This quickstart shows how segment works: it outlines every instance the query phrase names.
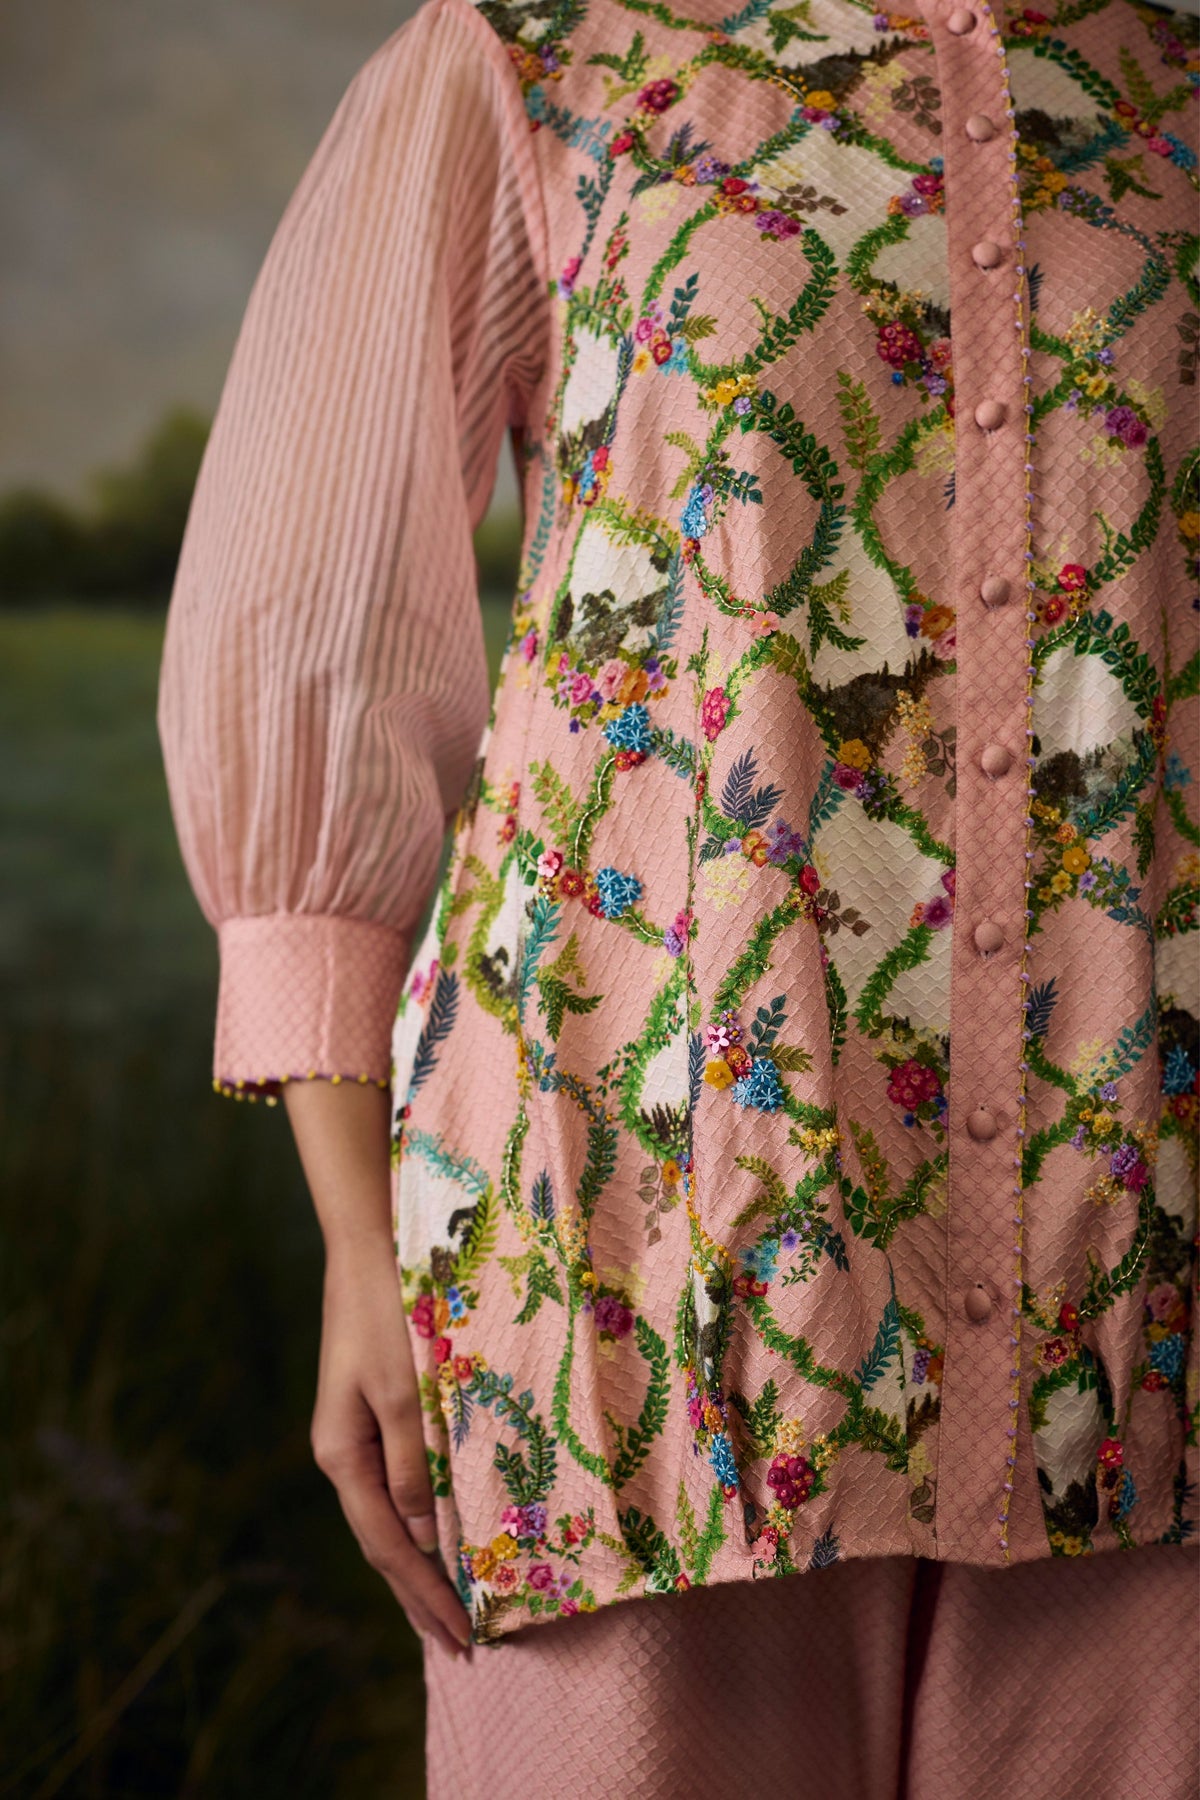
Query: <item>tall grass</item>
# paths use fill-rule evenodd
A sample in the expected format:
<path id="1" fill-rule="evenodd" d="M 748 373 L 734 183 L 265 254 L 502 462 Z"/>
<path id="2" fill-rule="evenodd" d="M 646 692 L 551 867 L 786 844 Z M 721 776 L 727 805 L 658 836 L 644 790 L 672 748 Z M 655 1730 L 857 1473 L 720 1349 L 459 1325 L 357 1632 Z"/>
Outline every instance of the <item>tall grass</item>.
<path id="1" fill-rule="evenodd" d="M 2 1549 L 0 1564 L 0 1795 L 43 1796 L 404 1799 L 423 1793 L 423 1705 L 418 1647 L 401 1610 L 360 1558 L 329 1486 L 311 1465 L 308 1440 L 319 1319 L 320 1243 L 282 1110 L 234 1105 L 208 1088 L 215 969 L 213 942 L 184 882 L 170 824 L 153 720 L 161 624 L 147 617 L 65 609 L 0 619 L 0 832 L 6 866 L 0 914 L 0 1357 Z M 508 619 L 505 599 L 484 606 L 494 674 Z"/>

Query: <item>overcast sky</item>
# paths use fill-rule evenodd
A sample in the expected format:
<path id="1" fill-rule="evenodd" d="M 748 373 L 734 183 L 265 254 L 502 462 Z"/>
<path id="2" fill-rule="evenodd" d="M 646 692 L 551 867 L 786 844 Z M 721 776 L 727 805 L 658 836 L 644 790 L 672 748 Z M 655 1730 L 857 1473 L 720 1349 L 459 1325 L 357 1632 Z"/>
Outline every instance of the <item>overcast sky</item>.
<path id="1" fill-rule="evenodd" d="M 125 458 L 170 405 L 186 400 L 212 413 L 250 286 L 280 214 L 352 74 L 413 9 L 413 0 L 2 0 L 0 27 L 0 490 L 31 479 L 77 498 L 96 464 Z"/>

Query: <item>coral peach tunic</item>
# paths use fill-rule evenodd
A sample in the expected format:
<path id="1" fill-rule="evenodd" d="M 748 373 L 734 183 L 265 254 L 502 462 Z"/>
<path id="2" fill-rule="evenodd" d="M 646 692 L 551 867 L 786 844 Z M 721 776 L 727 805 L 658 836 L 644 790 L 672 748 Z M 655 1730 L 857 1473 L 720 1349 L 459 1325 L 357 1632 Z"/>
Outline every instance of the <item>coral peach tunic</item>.
<path id="1" fill-rule="evenodd" d="M 420 1378 L 442 1549 L 480 1640 L 627 1597 L 890 1554 L 986 1566 L 1182 1539 L 1192 1527 L 1197 1391 L 1193 1338 L 1198 1039 L 1197 882 L 1197 28 L 1188 16 L 1130 0 L 915 1 L 899 12 L 856 1 L 425 0 L 355 76 L 285 212 L 249 302 L 190 513 L 165 644 L 159 721 L 184 857 L 222 950 L 215 1075 L 223 1091 L 274 1095 L 285 1079 L 335 1077 L 392 1082 L 397 1265 Z M 489 696 L 472 547 L 508 428 L 518 430 L 525 535 L 501 680 Z M 449 825 L 452 853 L 422 940 L 414 943 Z"/>

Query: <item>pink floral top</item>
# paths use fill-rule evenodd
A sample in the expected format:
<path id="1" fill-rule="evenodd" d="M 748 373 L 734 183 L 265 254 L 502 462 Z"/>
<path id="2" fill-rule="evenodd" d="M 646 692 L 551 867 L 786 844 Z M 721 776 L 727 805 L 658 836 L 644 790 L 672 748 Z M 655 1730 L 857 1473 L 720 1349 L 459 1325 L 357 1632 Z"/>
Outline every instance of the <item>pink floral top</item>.
<path id="1" fill-rule="evenodd" d="M 222 950 L 215 1075 L 223 1091 L 267 1095 L 311 1075 L 392 1083 L 397 1263 L 418 1366 L 443 1553 L 481 1639 L 625 1597 L 893 1553 L 987 1565 L 1182 1539 L 1194 1515 L 1198 969 L 1197 24 L 1141 0 L 872 4 L 863 1 L 425 0 L 354 78 L 281 221 L 250 300 L 193 503 L 165 643 L 160 724 L 183 853 Z M 489 697 L 471 542 L 508 428 L 519 429 L 525 536 L 502 678 Z M 423 942 L 413 942 L 449 824 L 453 851 Z"/>

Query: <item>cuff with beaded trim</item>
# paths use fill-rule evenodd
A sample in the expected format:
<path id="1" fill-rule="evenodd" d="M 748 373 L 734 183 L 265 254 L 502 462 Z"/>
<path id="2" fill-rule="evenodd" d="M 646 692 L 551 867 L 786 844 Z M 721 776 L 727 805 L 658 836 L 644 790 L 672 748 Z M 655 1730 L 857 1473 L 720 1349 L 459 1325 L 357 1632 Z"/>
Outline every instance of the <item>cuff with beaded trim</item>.
<path id="1" fill-rule="evenodd" d="M 230 1097 L 274 1100 L 289 1080 L 325 1079 L 387 1086 L 390 1080 L 392 1027 L 410 956 L 411 936 L 385 925 L 340 916 L 278 913 L 227 919 L 219 925 L 220 977 L 213 1073 L 215 1090 Z"/>

